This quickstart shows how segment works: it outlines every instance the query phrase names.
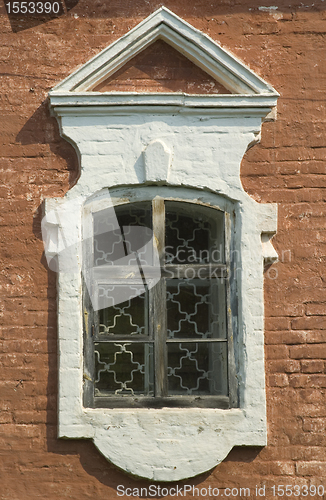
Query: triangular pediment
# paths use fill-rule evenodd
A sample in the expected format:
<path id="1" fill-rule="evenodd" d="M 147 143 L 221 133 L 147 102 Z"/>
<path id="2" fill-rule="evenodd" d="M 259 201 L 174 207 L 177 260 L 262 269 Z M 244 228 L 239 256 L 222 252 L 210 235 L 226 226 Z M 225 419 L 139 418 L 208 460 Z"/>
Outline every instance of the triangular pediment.
<path id="1" fill-rule="evenodd" d="M 207 93 L 225 94 L 278 96 L 277 92 L 268 84 L 232 55 L 206 35 L 199 31 L 164 7 L 162 7 L 155 12 L 128 33 L 93 58 L 59 84 L 52 90 L 51 94 L 64 93 L 86 93 L 128 92 L 121 82 L 128 79 L 128 73 L 123 74 L 142 58 L 142 52 L 145 57 L 156 43 L 163 43 L 169 45 L 168 50 L 179 53 L 180 57 L 189 60 L 193 67 L 193 82 L 206 78 L 208 87 L 214 90 Z M 155 84 L 151 92 L 173 92 L 196 93 L 201 92 L 191 92 L 191 87 L 186 85 L 181 90 L 176 84 L 176 90 L 168 88 L 160 81 L 155 91 Z M 138 89 L 142 93 L 148 93 L 148 84 L 145 90 Z M 151 79 L 158 80 L 155 76 L 151 75 Z M 110 84 L 115 80 L 116 85 Z M 121 84 L 117 84 L 119 77 Z"/>
<path id="2" fill-rule="evenodd" d="M 170 45 L 161 39 L 156 41 L 131 59 L 119 70 L 114 73 L 96 86 L 93 90 L 97 92 L 137 92 L 141 93 L 148 92 L 170 92 L 193 94 L 230 94 L 230 91 L 210 75 L 199 67 Z"/>

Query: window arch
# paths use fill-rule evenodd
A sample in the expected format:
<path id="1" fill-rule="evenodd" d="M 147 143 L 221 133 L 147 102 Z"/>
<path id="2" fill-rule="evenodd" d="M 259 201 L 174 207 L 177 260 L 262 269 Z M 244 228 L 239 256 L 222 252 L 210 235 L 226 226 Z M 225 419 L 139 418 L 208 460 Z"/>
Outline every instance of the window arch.
<path id="1" fill-rule="evenodd" d="M 145 188 L 133 191 L 129 190 L 126 197 L 121 191 L 113 200 L 106 190 L 85 204 L 83 273 L 84 283 L 84 406 L 89 407 L 136 407 L 185 406 L 227 408 L 237 406 L 237 393 L 233 342 L 237 313 L 233 293 L 235 286 L 231 258 L 233 254 L 233 222 L 229 203 L 225 200 L 219 205 L 204 202 L 191 196 L 180 196 L 180 191 L 166 188 Z"/>

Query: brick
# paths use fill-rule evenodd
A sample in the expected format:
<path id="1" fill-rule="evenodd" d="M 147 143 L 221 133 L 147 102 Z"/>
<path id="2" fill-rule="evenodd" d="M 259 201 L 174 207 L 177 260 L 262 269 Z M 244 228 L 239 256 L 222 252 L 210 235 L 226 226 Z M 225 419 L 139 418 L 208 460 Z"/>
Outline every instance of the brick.
<path id="1" fill-rule="evenodd" d="M 310 304 L 306 304 L 306 314 L 309 316 L 315 316 L 319 315 L 321 316 L 325 316 L 325 321 L 326 319 L 326 304 L 324 303 L 308 303 Z"/>
<path id="2" fill-rule="evenodd" d="M 280 331 L 289 330 L 290 328 L 290 320 L 286 317 L 275 317 L 271 318 L 266 318 L 265 323 L 265 329 L 268 331 Z"/>
<path id="3" fill-rule="evenodd" d="M 314 152 L 310 148 L 300 147 L 294 148 L 291 146 L 286 147 L 280 147 L 275 150 L 275 161 L 293 161 L 300 160 L 298 161 L 306 160 L 304 161 L 314 159 Z"/>
<path id="4" fill-rule="evenodd" d="M 317 343 L 315 344 L 325 343 L 326 341 L 326 335 L 324 330 L 319 331 L 317 330 L 313 331 L 307 331 L 306 334 L 306 342 L 309 343 Z"/>
<path id="5" fill-rule="evenodd" d="M 301 368 L 300 361 L 296 360 L 269 360 L 265 363 L 267 364 L 268 372 L 273 373 L 281 372 L 282 373 L 291 373 L 300 372 Z"/>
<path id="6" fill-rule="evenodd" d="M 295 406 L 294 409 L 294 414 L 300 417 L 310 417 L 308 418 L 317 417 L 326 417 L 326 404 L 304 403 L 301 402 Z"/>
<path id="7" fill-rule="evenodd" d="M 291 461 L 274 461 L 269 463 L 270 471 L 270 473 L 276 476 L 290 476 L 295 474 L 295 464 Z"/>
<path id="8" fill-rule="evenodd" d="M 290 317 L 294 317 L 303 316 L 304 312 L 304 306 L 303 304 L 291 303 L 286 303 L 284 304 L 278 304 L 273 307 L 269 307 L 268 308 L 269 304 L 267 304 L 266 313 L 266 317 L 270 316 L 272 317 L 276 316 L 283 317 L 289 316 Z M 281 257 L 282 259 L 282 254 Z"/>
<path id="9" fill-rule="evenodd" d="M 37 341 L 38 339 L 43 340 L 46 338 L 46 333 L 42 327 L 37 327 L 33 326 L 29 327 L 19 326 L 13 327 L 0 327 L 0 340 L 7 340 L 12 339 L 13 341 L 21 339 L 23 335 L 25 339 L 31 339 Z M 49 337 L 52 333 L 54 339 L 55 329 L 55 325 L 49 326 L 48 331 Z"/>
<path id="10" fill-rule="evenodd" d="M 300 432 L 296 432 L 291 438 L 290 443 L 291 441 L 291 445 L 303 445 L 308 447 L 312 446 L 325 448 L 326 444 L 326 440 L 325 435 L 324 433 L 314 433 L 304 432 L 301 430 Z"/>
<path id="11" fill-rule="evenodd" d="M 265 347 L 266 357 L 268 359 L 287 359 L 288 357 L 289 350 L 288 350 L 287 346 L 283 345 L 279 346 L 273 345 L 268 345 Z"/>
<path id="12" fill-rule="evenodd" d="M 288 378 L 286 374 L 278 373 L 279 374 L 270 375 L 268 378 L 268 382 L 270 386 L 279 387 L 285 387 L 289 385 L 289 383 Z"/>
<path id="13" fill-rule="evenodd" d="M 303 461 L 308 461 L 315 460 L 323 462 L 325 457 L 325 451 L 323 447 L 315 446 L 308 446 L 310 447 L 297 445 L 291 447 L 289 459 L 290 457 L 292 460 Z"/>
<path id="14" fill-rule="evenodd" d="M 9 424 L 13 423 L 13 417 L 12 412 L 6 411 L 2 411 L 0 414 L 0 424 Z"/>
<path id="15" fill-rule="evenodd" d="M 312 461 L 298 461 L 296 464 L 296 474 L 300 476 L 326 477 L 326 463 L 324 462 Z"/>
<path id="16" fill-rule="evenodd" d="M 315 404 L 317 408 L 324 404 L 325 399 L 325 395 L 326 395 L 324 391 L 319 389 L 318 390 L 309 388 L 305 388 L 298 391 L 297 390 L 298 399 L 299 403 L 303 402 L 304 403 Z"/>
<path id="17" fill-rule="evenodd" d="M 326 418 L 303 418 L 303 430 L 307 432 L 324 432 L 326 429 Z"/>
<path id="18" fill-rule="evenodd" d="M 0 324 L 4 326 L 8 325 L 9 326 L 45 326 L 49 322 L 55 321 L 55 311 L 51 314 L 47 312 L 41 311 L 26 311 L 22 310 L 18 315 L 6 314 L 0 319 Z"/>
<path id="19" fill-rule="evenodd" d="M 291 476 L 295 474 L 295 463 L 291 461 L 274 460 L 276 461 L 263 462 L 257 465 L 256 469 L 261 476 L 266 476 L 271 474 L 275 476 Z"/>
<path id="20" fill-rule="evenodd" d="M 265 332 L 265 344 L 286 344 L 288 345 L 306 343 L 306 332 L 296 331 L 286 331 L 282 332 Z"/>
<path id="21" fill-rule="evenodd" d="M 57 343 L 55 339 L 41 340 L 37 340 L 33 338 L 33 339 L 8 340 L 0 341 L 0 349 L 2 353 L 6 353 L 7 357 L 13 356 L 17 357 L 17 353 L 22 353 L 25 357 L 25 353 L 33 353 L 38 354 L 43 353 L 43 354 L 56 352 Z M 26 356 L 24 359 L 26 360 Z"/>
<path id="22" fill-rule="evenodd" d="M 24 424 L 28 425 L 45 424 L 48 420 L 48 412 L 44 411 L 37 411 L 39 412 L 31 411 L 22 411 L 18 410 L 13 412 L 13 421 L 17 424 Z"/>
<path id="23" fill-rule="evenodd" d="M 308 345 L 292 346 L 289 349 L 289 354 L 290 358 L 297 359 L 326 359 L 326 344 L 312 344 Z"/>
<path id="24" fill-rule="evenodd" d="M 296 318 L 291 321 L 291 325 L 292 329 L 297 330 L 312 330 L 316 329 L 318 330 L 322 330 L 326 329 L 326 318 L 322 316 L 309 316 L 311 317 Z"/>
<path id="25" fill-rule="evenodd" d="M 322 375 L 304 374 L 301 375 L 297 374 L 291 374 L 289 377 L 289 383 L 291 387 L 299 388 L 303 387 L 320 388 L 325 388 L 326 386 L 326 375 Z"/>
<path id="26" fill-rule="evenodd" d="M 321 218 L 325 218 L 325 214 L 323 209 L 325 204 L 315 203 L 311 204 L 305 203 L 299 203 L 294 205 L 281 207 L 284 212 L 284 217 L 292 219 L 296 219 L 300 222 L 300 226 L 303 222 L 307 222 L 311 223 L 311 219 L 313 220 Z M 311 162 L 312 166 L 316 164 L 316 162 Z"/>
<path id="27" fill-rule="evenodd" d="M 301 369 L 303 373 L 323 373 L 325 369 L 325 362 L 320 360 L 317 361 L 313 360 L 312 361 L 308 360 L 302 360 L 301 363 Z"/>

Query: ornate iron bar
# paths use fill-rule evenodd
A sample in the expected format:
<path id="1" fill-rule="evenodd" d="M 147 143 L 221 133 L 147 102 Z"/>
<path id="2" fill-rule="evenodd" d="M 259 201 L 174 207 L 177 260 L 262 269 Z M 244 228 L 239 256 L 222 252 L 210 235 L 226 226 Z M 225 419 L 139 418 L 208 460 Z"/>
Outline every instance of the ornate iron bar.
<path id="1" fill-rule="evenodd" d="M 94 395 L 101 406 L 107 397 L 117 402 L 121 398 L 129 405 L 133 406 L 142 399 L 148 402 L 154 396 L 158 404 L 175 404 L 176 397 L 188 398 L 184 405 L 196 405 L 196 401 L 200 396 L 200 407 L 207 396 L 223 407 L 228 407 L 228 330 L 230 326 L 226 317 L 227 292 L 229 285 L 229 267 L 226 262 L 224 227 L 224 214 L 217 210 L 189 203 L 166 201 L 156 197 L 152 202 L 121 205 L 115 208 L 119 228 L 113 220 L 108 219 L 106 210 L 94 214 L 93 275 L 97 287 L 99 300 L 104 297 L 108 305 L 94 315 Z M 145 280 L 157 274 L 157 269 L 153 267 L 144 248 L 153 235 L 158 249 L 161 267 L 161 280 L 153 289 L 147 288 Z M 125 291 L 129 287 L 128 300 L 119 300 Z M 140 273 L 142 283 L 132 281 Z M 122 257 L 124 265 L 117 265 Z M 135 237 L 139 228 L 144 229 Z"/>

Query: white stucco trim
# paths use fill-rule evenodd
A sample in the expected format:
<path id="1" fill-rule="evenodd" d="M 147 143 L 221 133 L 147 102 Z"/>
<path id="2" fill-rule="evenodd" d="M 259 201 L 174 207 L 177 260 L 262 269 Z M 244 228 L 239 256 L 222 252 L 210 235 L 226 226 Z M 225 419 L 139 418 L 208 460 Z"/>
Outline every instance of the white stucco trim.
<path id="1" fill-rule="evenodd" d="M 135 409 L 98 409 L 84 408 L 82 404 L 83 382 L 83 351 L 81 273 L 58 273 L 59 390 L 59 438 L 91 438 L 95 445 L 106 458 L 128 473 L 158 481 L 175 481 L 207 471 L 222 461 L 234 446 L 264 446 L 267 442 L 264 372 L 263 307 L 263 266 L 264 254 L 260 239 L 262 232 L 270 234 L 276 231 L 276 210 L 274 205 L 261 206 L 245 195 L 237 202 L 217 193 L 215 184 L 213 191 L 167 186 L 152 186 L 136 185 L 128 189 L 124 188 L 110 190 L 113 204 L 127 197 L 131 201 L 149 199 L 157 195 L 215 206 L 222 210 L 235 211 L 237 224 L 236 233 L 243 236 L 236 241 L 236 250 L 239 254 L 238 268 L 239 328 L 235 339 L 238 359 L 237 372 L 239 383 L 239 407 L 228 410 L 191 408 Z M 85 202 L 89 202 L 89 188 L 97 195 L 102 195 L 87 176 L 78 191 L 62 199 L 52 199 L 47 202 L 46 212 L 51 216 L 53 209 L 75 199 L 76 205 L 71 204 L 71 213 L 61 220 L 61 228 L 69 234 L 82 231 L 82 208 Z M 80 266 L 80 256 L 77 252 L 74 265 Z"/>
<path id="2" fill-rule="evenodd" d="M 176 481 L 207 471 L 222 461 L 234 446 L 265 446 L 267 439 L 264 358 L 264 324 L 263 271 L 264 261 L 271 263 L 277 257 L 270 241 L 276 230 L 277 217 L 276 206 L 255 203 L 243 189 L 240 177 L 240 165 L 246 149 L 259 140 L 262 120 L 271 116 L 278 94 L 274 89 L 214 42 L 163 7 L 55 87 L 49 94 L 52 113 L 58 118 L 61 135 L 74 145 L 79 157 L 81 174 L 77 184 L 62 198 L 46 200 L 44 226 L 46 234 L 46 253 L 49 258 L 58 256 L 59 417 L 59 438 L 91 438 L 99 451 L 110 461 L 129 473 L 156 481 Z M 234 214 L 236 262 L 237 332 L 234 339 L 239 401 L 238 407 L 226 410 L 210 408 L 112 409 L 83 408 L 83 365 L 82 252 L 79 244 L 82 238 L 84 208 L 110 190 L 111 201 L 151 199 L 156 195 L 210 205 Z M 237 94 L 231 95 L 211 95 L 102 93 L 87 91 L 158 37 L 163 38 Z M 62 245 L 74 239 L 78 241 L 70 252 L 62 252 Z"/>
<path id="3" fill-rule="evenodd" d="M 108 112 L 107 108 L 112 107 L 119 106 L 120 112 L 124 111 L 123 107 L 135 106 L 145 108 L 149 113 L 151 106 L 160 107 L 168 113 L 175 111 L 182 112 L 187 112 L 188 109 L 199 109 L 204 108 L 208 111 L 210 109 L 224 114 L 245 113 L 247 108 L 251 108 L 251 115 L 255 110 L 263 116 L 266 116 L 268 109 L 276 105 L 277 101 L 277 97 L 273 95 L 265 95 L 261 96 L 255 95 L 197 95 L 161 93 L 147 94 L 146 93 L 140 94 L 124 92 L 125 93 L 101 93 L 97 92 L 87 93 L 75 93 L 71 92 L 67 94 L 63 93 L 50 94 L 51 105 L 56 114 L 65 113 L 69 113 L 69 108 L 74 108 L 70 113 L 77 113 L 81 107 L 84 113 L 104 113 Z M 176 107 L 174 111 L 172 107 Z"/>

